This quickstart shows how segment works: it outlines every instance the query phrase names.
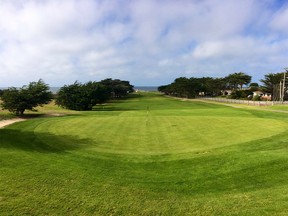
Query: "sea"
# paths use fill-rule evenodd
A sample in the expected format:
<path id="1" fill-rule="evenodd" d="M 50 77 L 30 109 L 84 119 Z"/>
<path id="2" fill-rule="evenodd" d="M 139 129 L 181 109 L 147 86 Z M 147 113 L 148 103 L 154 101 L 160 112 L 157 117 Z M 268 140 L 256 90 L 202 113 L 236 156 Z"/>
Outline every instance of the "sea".
<path id="1" fill-rule="evenodd" d="M 134 90 L 136 91 L 136 90 L 140 91 L 144 91 L 149 92 L 158 91 L 158 86 L 134 86 Z M 50 87 L 50 89 L 53 93 L 57 93 L 61 87 Z"/>
<path id="2" fill-rule="evenodd" d="M 158 86 L 134 86 L 134 89 L 140 91 L 144 91 L 149 92 L 158 91 Z M 50 87 L 50 89 L 54 94 L 58 92 L 61 87 Z M 0 87 L 0 89 L 5 90 L 3 89 L 7 89 L 7 86 L 6 88 L 4 87 Z"/>

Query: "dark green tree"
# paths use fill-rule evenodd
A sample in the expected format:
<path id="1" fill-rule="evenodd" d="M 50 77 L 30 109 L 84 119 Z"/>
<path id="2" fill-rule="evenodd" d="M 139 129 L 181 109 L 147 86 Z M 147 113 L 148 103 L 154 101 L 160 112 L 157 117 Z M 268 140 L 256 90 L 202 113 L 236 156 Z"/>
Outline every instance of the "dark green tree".
<path id="1" fill-rule="evenodd" d="M 161 86 L 158 87 L 158 91 L 163 93 L 167 95 L 171 95 L 176 96 L 175 93 L 176 95 L 176 91 L 174 87 L 173 83 L 170 84 Z"/>
<path id="2" fill-rule="evenodd" d="M 81 84 L 76 81 L 74 84 L 69 85 L 65 85 L 62 87 L 60 89 L 57 94 L 56 103 L 58 105 L 64 108 L 74 110 L 79 110 L 80 108 L 80 106 L 78 100 L 82 97 L 81 92 L 81 88 L 82 84 Z"/>
<path id="3" fill-rule="evenodd" d="M 176 91 L 177 95 L 177 96 L 182 97 L 187 97 L 187 98 L 191 97 L 192 91 L 191 93 L 192 88 L 191 84 L 188 78 L 182 77 L 175 79 L 174 83 L 173 83 L 175 91 Z"/>
<path id="4" fill-rule="evenodd" d="M 97 104 L 103 103 L 103 102 L 107 101 L 110 97 L 110 95 L 108 89 L 103 85 L 99 83 L 95 82 L 90 82 L 83 84 L 80 83 L 76 81 L 74 84 L 70 85 L 66 85 L 60 88 L 56 100 L 56 104 L 67 109 L 76 110 L 90 110 Z"/>
<path id="5" fill-rule="evenodd" d="M 259 84 L 254 82 L 252 83 L 250 83 L 249 87 L 259 87 Z"/>
<path id="6" fill-rule="evenodd" d="M 114 79 L 106 79 L 99 82 L 89 82 L 82 84 L 76 81 L 73 85 L 66 85 L 61 88 L 58 93 L 56 100 L 56 104 L 65 108 L 75 110 L 91 110 L 96 104 L 100 104 L 110 99 L 117 98 L 121 98 L 125 96 L 129 93 L 133 92 L 133 86 L 127 81 L 123 81 L 118 79 L 112 80 Z"/>
<path id="7" fill-rule="evenodd" d="M 232 88 L 233 90 L 237 90 L 238 88 L 239 86 L 241 90 L 243 87 L 243 85 L 246 85 L 250 83 L 252 78 L 252 77 L 242 72 L 238 72 L 238 73 L 229 74 L 226 78 L 227 81 Z"/>
<path id="8" fill-rule="evenodd" d="M 258 83 L 250 83 L 249 88 L 249 90 L 253 93 L 255 91 L 262 91 L 262 89 L 259 85 Z"/>
<path id="9" fill-rule="evenodd" d="M 133 87 L 135 87 L 128 82 L 130 81 L 125 81 L 118 79 L 113 79 L 110 78 L 100 81 L 100 84 L 104 85 L 107 88 L 111 95 L 111 98 L 121 98 L 126 96 L 130 93 L 134 91 Z"/>
<path id="10" fill-rule="evenodd" d="M 280 82 L 283 78 L 284 77 L 284 73 L 269 73 L 265 75 L 264 74 L 264 79 L 259 80 L 263 83 L 262 89 L 263 88 L 267 93 L 271 93 L 272 94 L 274 89 L 276 85 L 280 84 Z"/>
<path id="11" fill-rule="evenodd" d="M 211 96 L 217 96 L 221 95 L 221 90 L 225 89 L 225 80 L 221 78 L 204 77 L 202 78 L 198 78 L 199 82 L 201 86 L 201 89 L 198 91 L 202 94 L 200 95 Z"/>
<path id="12" fill-rule="evenodd" d="M 51 91 L 49 91 L 49 86 L 43 82 L 44 81 L 40 79 L 38 82 L 30 82 L 29 85 L 23 87 L 19 89 L 12 87 L 5 90 L 3 90 L 3 93 L 1 98 L 2 100 L 2 105 L 1 103 L 2 108 L 14 113 L 17 115 L 22 115 L 25 111 L 26 110 L 36 111 L 34 108 L 38 106 L 41 106 L 48 103 L 52 100 L 53 96 Z"/>
<path id="13" fill-rule="evenodd" d="M 284 76 L 284 72 L 280 73 L 269 73 L 265 75 L 264 74 L 264 79 L 259 80 L 263 83 L 262 89 L 267 93 L 270 93 L 272 97 L 273 100 L 278 100 L 279 94 L 280 82 L 283 80 Z"/>
<path id="14" fill-rule="evenodd" d="M 199 78 L 193 78 L 195 77 L 189 78 L 181 77 L 176 79 L 175 78 L 174 82 L 168 85 L 159 87 L 158 90 L 168 95 L 170 95 L 178 97 L 195 98 L 196 95 L 202 90 L 201 85 Z"/>

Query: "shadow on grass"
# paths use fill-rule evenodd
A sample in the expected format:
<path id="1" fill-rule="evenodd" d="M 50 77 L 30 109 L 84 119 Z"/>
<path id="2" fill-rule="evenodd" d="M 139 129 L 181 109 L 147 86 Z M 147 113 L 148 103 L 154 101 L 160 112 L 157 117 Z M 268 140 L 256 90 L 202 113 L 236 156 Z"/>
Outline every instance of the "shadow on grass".
<path id="1" fill-rule="evenodd" d="M 115 98 L 109 101 L 109 103 L 125 103 L 127 100 L 140 99 L 148 96 L 146 94 L 146 96 L 142 94 L 138 93 L 132 93 L 134 94 L 130 94 L 125 97 L 119 98 Z M 149 97 L 151 97 L 150 95 Z"/>
<path id="2" fill-rule="evenodd" d="M 135 94 L 128 95 L 128 96 L 124 98 L 120 98 L 113 100 L 112 100 L 105 104 L 99 104 L 93 107 L 92 111 L 135 111 L 137 110 L 142 111 L 147 109 L 147 106 L 149 106 L 149 102 L 147 103 L 140 103 L 141 105 L 139 106 L 136 101 L 141 100 L 139 99 L 147 97 L 147 94 L 146 96 L 140 93 L 133 93 Z M 134 104 L 130 102 L 134 100 Z M 151 94 L 153 98 L 154 95 L 155 94 Z M 151 98 L 151 96 L 150 96 L 147 98 Z M 129 103 L 127 104 L 124 103 Z"/>
<path id="3" fill-rule="evenodd" d="M 287 179 L 288 175 L 284 172 L 288 169 L 287 160 L 283 159 L 274 159 L 258 162 L 244 163 L 242 168 L 236 165 L 229 166 L 226 165 L 231 163 L 230 159 L 234 159 L 241 163 L 242 159 L 230 157 L 224 158 L 212 157 L 208 159 L 200 158 L 193 160 L 187 160 L 158 163 L 144 164 L 146 165 L 139 168 L 132 167 L 136 170 L 142 169 L 143 173 L 137 177 L 136 183 L 150 190 L 157 192 L 169 191 L 174 193 L 185 194 L 189 196 L 193 195 L 195 196 L 209 194 L 237 193 L 250 192 L 266 189 L 272 189 L 278 186 L 287 186 Z M 135 173 L 131 174 L 127 171 L 123 176 L 118 177 L 134 185 L 135 179 Z M 227 169 L 220 168 L 224 165 Z M 139 166 L 142 164 L 137 164 L 134 166 Z M 133 169 L 129 171 L 133 173 Z"/>
<path id="4" fill-rule="evenodd" d="M 47 133 L 37 133 L 12 129 L 0 129 L 0 148 L 11 149 L 17 149 L 25 151 L 39 152 L 46 153 L 64 153 L 67 151 L 75 150 L 83 148 L 90 145 L 88 144 L 92 142 L 88 139 L 80 139 L 76 136 L 60 136 Z"/>
<path id="5" fill-rule="evenodd" d="M 164 97 L 160 94 L 150 93 L 144 93 L 140 92 L 142 93 L 136 93 L 130 94 L 125 97 L 121 98 L 117 98 L 109 101 L 107 103 L 95 105 L 92 109 L 92 111 L 127 111 L 146 110 L 150 103 L 151 98 L 155 98 Z M 147 98 L 146 102 L 141 101 L 140 106 L 137 103 L 138 99 L 139 101 L 143 98 Z M 30 117 L 34 117 L 38 114 L 31 114 Z M 165 103 L 161 104 L 160 102 L 160 105 L 166 106 L 166 104 Z M 67 115 L 76 115 L 74 114 L 64 114 Z M 37 116 L 41 117 L 41 113 Z M 88 111 L 82 111 L 83 113 Z M 25 116 L 27 116 L 28 117 L 29 116 L 25 114 Z"/>

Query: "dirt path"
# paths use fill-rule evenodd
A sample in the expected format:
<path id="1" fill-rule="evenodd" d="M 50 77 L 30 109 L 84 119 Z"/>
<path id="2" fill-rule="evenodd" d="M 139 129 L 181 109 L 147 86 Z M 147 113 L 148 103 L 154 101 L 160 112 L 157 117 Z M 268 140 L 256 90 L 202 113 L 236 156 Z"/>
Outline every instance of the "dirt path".
<path id="1" fill-rule="evenodd" d="M 5 120 L 1 120 L 0 123 L 0 128 L 2 128 L 6 126 L 10 125 L 17 122 L 24 121 L 27 119 L 19 118 L 15 118 L 13 119 Z"/>
<path id="2" fill-rule="evenodd" d="M 18 122 L 24 121 L 30 119 L 28 118 L 21 118 L 17 117 L 19 118 L 15 118 L 4 120 L 0 120 L 0 128 L 4 128 L 4 127 L 12 124 Z M 58 117 L 65 116 L 65 114 L 59 113 L 48 113 L 50 114 L 46 114 L 41 117 Z"/>

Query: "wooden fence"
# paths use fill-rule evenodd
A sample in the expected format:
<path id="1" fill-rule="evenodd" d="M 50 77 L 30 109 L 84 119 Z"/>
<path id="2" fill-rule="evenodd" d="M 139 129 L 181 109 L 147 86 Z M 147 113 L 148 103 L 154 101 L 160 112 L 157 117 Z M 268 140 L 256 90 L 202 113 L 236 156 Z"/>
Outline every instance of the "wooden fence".
<path id="1" fill-rule="evenodd" d="M 256 106 L 265 106 L 282 105 L 288 105 L 288 101 L 280 102 L 282 101 L 260 101 L 244 100 L 232 99 L 220 98 L 204 97 L 200 97 L 196 99 L 199 99 L 213 101 L 227 103 L 242 104 Z"/>

